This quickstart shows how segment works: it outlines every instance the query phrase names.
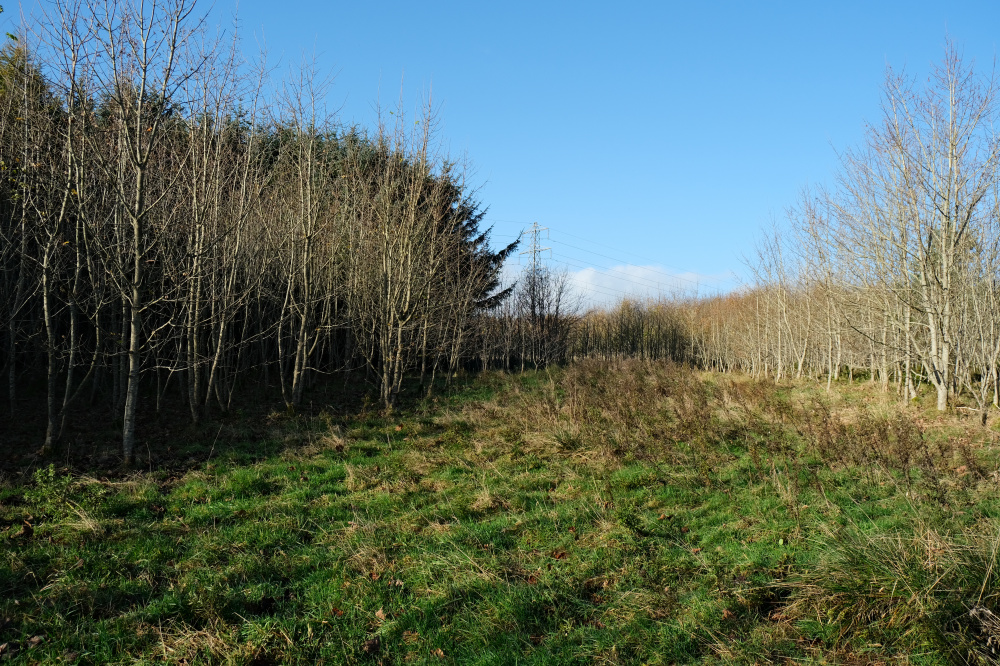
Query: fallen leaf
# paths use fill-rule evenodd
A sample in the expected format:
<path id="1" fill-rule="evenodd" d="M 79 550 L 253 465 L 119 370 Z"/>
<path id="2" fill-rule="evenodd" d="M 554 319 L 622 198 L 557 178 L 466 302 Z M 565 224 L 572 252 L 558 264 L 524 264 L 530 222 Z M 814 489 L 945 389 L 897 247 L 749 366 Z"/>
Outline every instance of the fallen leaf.
<path id="1" fill-rule="evenodd" d="M 557 560 L 567 559 L 568 555 L 565 551 L 557 550 L 552 552 L 552 557 Z"/>
<path id="2" fill-rule="evenodd" d="M 402 431 L 402 426 L 400 425 L 396 425 L 395 427 L 395 431 L 400 432 L 398 431 Z"/>
<path id="3" fill-rule="evenodd" d="M 440 648 L 435 648 L 437 649 L 433 650 L 431 654 L 440 658 L 444 658 L 444 653 L 442 649 Z"/>
<path id="4" fill-rule="evenodd" d="M 381 622 L 383 622 L 387 619 L 385 614 L 382 608 L 381 608 L 376 611 L 375 615 L 377 619 Z"/>
<path id="5" fill-rule="evenodd" d="M 344 615 L 344 611 L 338 607 L 335 606 L 331 609 L 333 614 L 337 617 L 341 617 Z"/>
<path id="6" fill-rule="evenodd" d="M 372 571 L 371 576 L 372 581 L 376 581 L 380 579 L 380 574 Z"/>
<path id="7" fill-rule="evenodd" d="M 41 644 L 45 639 L 44 635 L 36 635 L 27 640 L 27 648 L 31 649 Z"/>
<path id="8" fill-rule="evenodd" d="M 696 554 L 702 551 L 702 548 L 695 548 L 690 551 L 694 554 Z"/>
<path id="9" fill-rule="evenodd" d="M 380 646 L 380 640 L 377 636 L 373 638 L 365 641 L 362 646 L 362 651 L 367 654 L 375 654 L 379 652 Z"/>
<path id="10" fill-rule="evenodd" d="M 681 532 L 683 533 L 687 533 L 689 532 L 689 528 L 686 526 L 685 526 L 681 528 Z"/>
<path id="11" fill-rule="evenodd" d="M 722 617 L 725 621 L 732 618 L 736 615 L 733 613 L 728 609 L 724 609 Z"/>

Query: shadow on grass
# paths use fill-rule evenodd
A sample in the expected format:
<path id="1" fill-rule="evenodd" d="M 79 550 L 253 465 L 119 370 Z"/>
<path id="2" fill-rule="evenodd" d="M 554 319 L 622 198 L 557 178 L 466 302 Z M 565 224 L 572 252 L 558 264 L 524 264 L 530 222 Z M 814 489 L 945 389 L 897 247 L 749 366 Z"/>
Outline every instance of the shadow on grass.
<path id="1" fill-rule="evenodd" d="M 121 417 L 98 400 L 98 406 L 87 406 L 83 400 L 69 414 L 63 438 L 56 450 L 46 456 L 40 451 L 46 428 L 45 396 L 40 387 L 24 387 L 13 416 L 6 410 L 0 416 L 0 477 L 16 484 L 31 479 L 35 471 L 53 464 L 64 471 L 107 478 L 119 478 L 137 471 L 166 471 L 179 474 L 213 460 L 222 459 L 249 464 L 307 444 L 337 428 L 346 429 L 358 426 L 381 427 L 386 419 L 419 413 L 437 407 L 439 401 L 465 401 L 482 397 L 483 388 L 476 383 L 476 375 L 462 374 L 448 382 L 438 379 L 431 399 L 415 378 L 405 382 L 397 406 L 390 414 L 380 404 L 377 387 L 361 372 L 334 376 L 306 390 L 302 403 L 292 414 L 286 410 L 279 387 L 258 385 L 238 388 L 228 410 L 222 411 L 214 401 L 204 409 L 202 418 L 195 424 L 184 401 L 177 396 L 157 411 L 153 392 L 144 396 L 137 426 L 136 460 L 132 470 L 122 468 L 121 441 Z"/>

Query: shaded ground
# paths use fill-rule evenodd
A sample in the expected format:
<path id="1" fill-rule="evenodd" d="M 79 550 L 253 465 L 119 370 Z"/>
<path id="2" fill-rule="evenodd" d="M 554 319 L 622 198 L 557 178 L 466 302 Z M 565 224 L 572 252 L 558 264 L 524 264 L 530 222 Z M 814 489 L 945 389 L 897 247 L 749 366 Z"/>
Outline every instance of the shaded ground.
<path id="1" fill-rule="evenodd" d="M 310 423 L 322 415 L 323 423 L 345 423 L 377 409 L 372 400 L 372 389 L 362 372 L 321 382 L 308 391 L 295 419 L 287 419 L 280 391 L 277 387 L 250 386 L 236 395 L 232 406 L 224 413 L 214 401 L 206 407 L 199 423 L 195 425 L 185 404 L 174 396 L 157 413 L 154 396 L 144 395 L 137 428 L 138 437 L 136 467 L 150 471 L 157 469 L 185 470 L 200 464 L 221 453 L 256 459 L 275 454 L 282 449 L 289 433 L 289 422 Z M 71 409 L 63 439 L 57 451 L 49 456 L 39 455 L 45 432 L 45 396 L 25 386 L 13 417 L 6 408 L 0 416 L 0 447 L 6 454 L 0 458 L 0 475 L 11 477 L 30 477 L 35 470 L 51 463 L 76 473 L 114 478 L 121 475 L 121 416 L 104 406 L 94 407 L 81 400 Z M 419 387 L 409 386 L 403 393 L 403 406 L 410 409 L 418 399 Z M 283 432 L 275 437 L 276 426 Z"/>

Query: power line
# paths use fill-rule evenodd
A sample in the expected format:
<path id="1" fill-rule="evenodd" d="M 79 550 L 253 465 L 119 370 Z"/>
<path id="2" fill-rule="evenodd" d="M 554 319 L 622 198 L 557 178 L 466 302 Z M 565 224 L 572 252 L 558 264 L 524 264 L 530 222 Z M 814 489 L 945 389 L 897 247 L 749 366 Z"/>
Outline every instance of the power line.
<path id="1" fill-rule="evenodd" d="M 558 240 L 550 239 L 554 243 L 558 244 L 618 262 L 624 265 L 629 265 L 628 262 L 624 262 L 614 257 L 583 248 L 578 247 Z M 650 271 L 658 273 L 672 279 L 685 281 L 696 285 L 710 287 L 698 281 L 678 275 L 650 267 L 643 267 Z M 617 270 L 617 269 L 609 267 L 601 267 L 605 270 Z M 709 288 L 718 289 L 718 287 L 712 286 Z"/>
<path id="2" fill-rule="evenodd" d="M 615 268 L 605 267 L 593 264 L 581 265 L 564 260 L 559 261 L 571 267 L 583 270 L 595 270 L 610 271 L 618 273 L 625 277 L 611 276 L 614 279 L 648 289 L 654 289 L 661 293 L 665 291 L 669 291 L 673 285 L 657 281 L 651 278 L 633 275 Z M 705 285 L 688 280 L 700 288 L 710 289 L 719 292 L 718 288 L 711 285 Z M 676 277 L 668 274 L 660 273 L 672 279 Z"/>
<path id="3" fill-rule="evenodd" d="M 632 276 L 627 273 L 617 271 L 626 277 L 611 276 L 612 278 L 636 287 L 636 291 L 646 293 L 654 290 L 661 297 L 668 289 L 663 284 L 638 276 Z M 574 285 L 579 289 L 600 290 L 603 296 L 616 296 L 635 297 L 637 293 L 622 290 L 606 285 L 587 285 L 574 281 Z M 558 259 L 553 256 L 550 261 L 573 269 L 584 270 L 617 270 L 615 269 L 606 269 L 592 265 L 582 265 L 566 259 Z M 533 270 L 537 270 L 537 264 L 535 264 Z M 530 250 L 522 254 L 532 253 Z M 645 280 L 642 283 L 636 280 Z M 541 251 L 548 248 L 540 248 Z"/>
<path id="4" fill-rule="evenodd" d="M 655 295 L 649 293 L 654 290 L 651 286 L 618 278 L 622 281 L 634 285 L 637 289 L 633 291 L 627 291 L 606 285 L 588 284 L 581 283 L 575 280 L 571 284 L 580 296 L 589 296 L 597 300 L 603 299 L 644 298 L 663 298 L 664 290 L 657 286 Z M 575 269 L 592 269 L 592 266 L 584 266 L 568 261 L 551 257 L 550 262 Z"/>
<path id="5" fill-rule="evenodd" d="M 602 296 L 614 297 L 629 296 L 633 295 L 624 291 L 602 285 L 584 285 L 574 282 L 574 286 L 578 288 L 594 292 L 599 292 Z M 549 258 L 551 262 L 574 268 L 588 268 L 553 258 Z"/>
<path id="6" fill-rule="evenodd" d="M 609 292 L 613 292 L 617 295 L 629 297 L 634 297 L 635 294 L 612 287 L 604 285 L 581 285 L 577 283 L 576 286 L 586 289 L 599 290 L 604 290 Z M 589 266 L 582 266 L 568 261 L 556 259 L 551 259 L 556 263 L 564 265 L 573 268 L 584 269 L 593 268 Z M 632 282 L 628 280 L 621 280 L 636 286 L 645 291 L 649 291 L 651 286 Z M 662 296 L 662 289 L 657 288 L 658 294 Z M 607 293 L 603 295 L 614 295 Z"/>
<path id="7" fill-rule="evenodd" d="M 649 261 L 657 264 L 661 263 L 659 259 L 655 259 L 617 248 L 609 248 L 603 243 L 596 241 L 574 234 L 561 230 L 555 229 L 559 234 L 576 238 L 585 242 L 601 246 L 602 248 L 611 250 L 636 257 L 645 261 Z M 706 279 L 712 280 L 718 282 L 725 283 L 732 282 L 732 279 L 713 278 L 707 277 Z M 592 251 L 581 248 L 573 248 L 592 253 Z M 608 256 L 617 262 L 618 260 Z M 668 271 L 665 272 L 672 274 Z"/>
<path id="8" fill-rule="evenodd" d="M 634 275 L 618 268 L 601 266 L 596 264 L 588 264 L 585 268 L 617 273 L 626 277 L 617 277 L 616 279 L 633 282 L 640 280 L 645 282 L 647 286 L 655 288 L 659 290 L 663 290 L 664 286 L 662 282 L 639 275 Z M 640 267 L 645 270 L 660 274 L 666 277 L 668 281 L 680 280 L 694 284 L 696 287 L 714 290 L 719 293 L 719 288 L 712 285 L 707 285 L 670 274 L 647 267 Z M 560 241 L 551 241 L 557 243 Z"/>
<path id="9" fill-rule="evenodd" d="M 594 268 L 590 266 L 583 266 L 564 259 L 558 259 L 552 258 L 553 262 L 573 268 L 584 270 Z M 659 287 L 632 282 L 633 281 L 617 278 L 623 282 L 627 282 L 645 290 L 655 289 L 659 290 Z M 623 291 L 616 288 L 604 285 L 593 285 L 594 288 L 600 288 L 615 291 L 621 294 L 628 295 L 628 292 Z"/>
<path id="10" fill-rule="evenodd" d="M 712 289 L 721 294 L 723 290 L 720 286 L 707 284 L 704 281 L 716 282 L 720 285 L 733 283 L 732 278 L 724 279 L 705 276 L 702 281 L 692 279 L 664 270 L 647 266 L 643 266 L 648 271 L 658 273 L 671 279 L 684 281 L 706 289 Z M 622 265 L 633 265 L 629 261 L 558 240 L 549 238 L 550 242 L 554 243 L 616 262 Z M 585 242 L 606 247 L 605 244 L 574 234 L 560 230 L 546 227 L 542 229 L 558 231 L 560 235 L 568 236 L 579 239 Z M 610 249 L 658 264 L 658 260 L 654 259 L 616 248 Z M 594 268 L 622 273 L 617 268 L 601 266 L 590 262 Z M 511 223 L 519 223 L 512 220 L 504 220 L 497 218 L 488 218 L 487 221 Z M 506 234 L 496 234 L 497 236 L 510 237 L 516 236 Z M 527 254 L 527 251 L 520 254 Z"/>
<path id="11" fill-rule="evenodd" d="M 542 252 L 550 252 L 549 261 L 580 271 L 591 270 L 635 288 L 627 291 L 606 285 L 581 283 L 577 278 L 572 281 L 574 290 L 582 297 L 618 299 L 627 298 L 661 298 L 667 293 L 677 294 L 681 282 L 692 284 L 698 289 L 713 291 L 718 295 L 722 293 L 720 287 L 647 266 L 640 266 L 645 272 L 656 274 L 652 276 L 634 274 L 622 269 L 634 265 L 619 258 L 553 239 L 546 233 L 546 239 L 550 242 L 618 263 L 620 266 L 604 266 L 579 257 L 555 258 L 551 247 L 542 247 L 541 232 L 548 232 L 549 228 L 540 226 L 536 220 L 529 229 L 516 237 L 521 238 L 527 233 L 530 239 L 529 247 L 518 255 L 530 255 L 529 274 L 537 274 Z M 560 231 L 589 243 L 597 243 L 588 239 Z M 664 282 L 657 281 L 656 275 L 664 276 Z M 494 234 L 501 237 L 515 237 L 507 234 Z M 716 278 L 708 278 L 716 282 L 725 282 Z M 586 262 L 583 266 L 575 261 Z M 635 253 L 625 252 L 638 257 Z"/>

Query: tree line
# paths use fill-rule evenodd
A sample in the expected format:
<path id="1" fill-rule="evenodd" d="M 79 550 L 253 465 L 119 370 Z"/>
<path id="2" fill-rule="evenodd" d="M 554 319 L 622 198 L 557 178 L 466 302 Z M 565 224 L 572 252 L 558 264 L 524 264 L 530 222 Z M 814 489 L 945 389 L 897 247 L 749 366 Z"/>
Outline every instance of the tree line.
<path id="1" fill-rule="evenodd" d="M 459 164 L 435 152 L 430 108 L 414 121 L 396 111 L 371 130 L 342 126 L 322 110 L 325 89 L 315 68 L 305 66 L 274 85 L 263 66 L 243 58 L 238 39 L 213 39 L 191 0 L 151 3 L 68 0 L 51 3 L 43 19 L 27 27 L 0 52 L 0 321 L 3 327 L 3 367 L 12 419 L 26 390 L 43 390 L 46 402 L 45 450 L 58 445 L 71 407 L 81 401 L 107 407 L 122 423 L 122 454 L 127 464 L 135 457 L 137 415 L 169 403 L 183 403 L 196 423 L 210 407 L 227 411 L 239 384 L 256 381 L 277 385 L 289 410 L 301 403 L 304 390 L 322 376 L 345 371 L 366 371 L 386 407 L 395 404 L 406 375 L 417 371 L 425 383 L 479 354 L 483 317 L 507 299 L 512 289 L 500 287 L 500 268 L 517 244 L 492 250 L 481 207 Z"/>
<path id="2" fill-rule="evenodd" d="M 634 355 L 690 361 L 709 369 L 775 377 L 811 377 L 828 381 L 863 376 L 909 401 L 922 383 L 934 389 L 938 410 L 946 410 L 962 395 L 977 406 L 985 423 L 988 407 L 1000 404 L 1000 136 L 1000 114 L 996 74 L 978 72 L 949 44 L 944 59 L 923 83 L 889 69 L 883 89 L 881 119 L 868 125 L 862 144 L 844 153 L 835 184 L 803 193 L 799 204 L 789 210 L 787 226 L 767 232 L 748 261 L 754 280 L 742 290 L 712 298 L 678 298 L 646 303 L 624 302 L 608 311 L 590 313 L 582 319 L 567 352 L 572 355 Z"/>

